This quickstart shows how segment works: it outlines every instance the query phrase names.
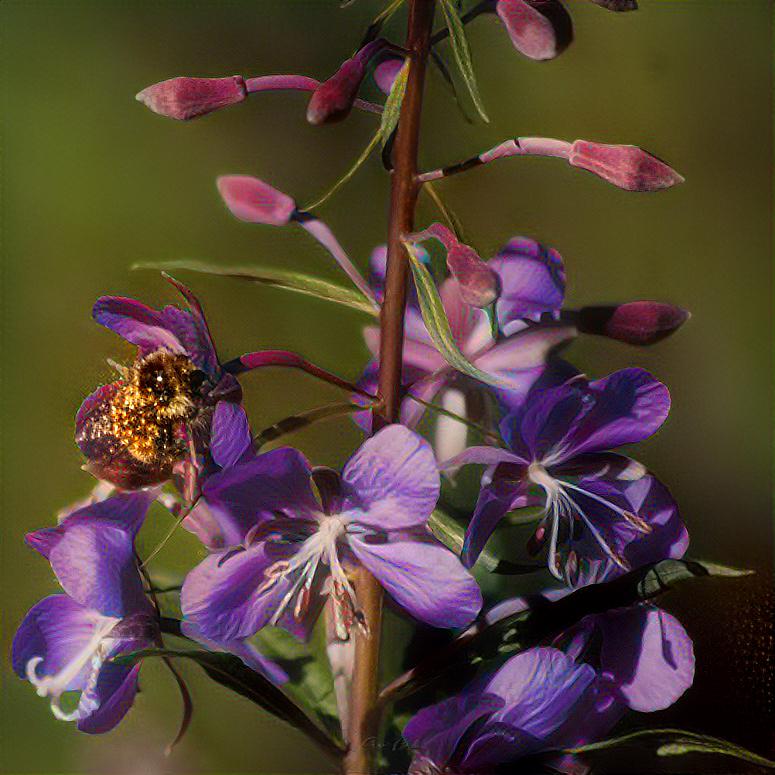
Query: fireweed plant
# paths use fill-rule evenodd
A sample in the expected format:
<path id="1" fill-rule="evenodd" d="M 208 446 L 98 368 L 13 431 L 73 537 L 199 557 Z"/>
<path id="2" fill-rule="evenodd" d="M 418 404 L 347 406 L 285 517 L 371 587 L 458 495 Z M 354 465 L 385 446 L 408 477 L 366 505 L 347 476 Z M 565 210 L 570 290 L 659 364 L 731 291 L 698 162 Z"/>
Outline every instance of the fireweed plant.
<path id="1" fill-rule="evenodd" d="M 375 115 L 376 132 L 360 158 L 324 198 L 306 208 L 264 181 L 243 173 L 218 178 L 218 192 L 234 217 L 251 224 L 301 227 L 327 250 L 349 281 L 342 285 L 286 270 L 224 267 L 178 262 L 167 266 L 261 282 L 351 307 L 371 320 L 362 331 L 372 356 L 355 384 L 286 350 L 266 350 L 224 360 L 216 348 L 202 307 L 190 289 L 165 273 L 183 301 L 157 310 L 130 298 L 107 296 L 95 301 L 93 319 L 138 348 L 132 364 L 114 364 L 117 378 L 86 397 L 76 416 L 75 439 L 98 483 L 90 497 L 60 513 L 57 525 L 28 534 L 27 543 L 49 561 L 62 590 L 31 607 L 13 642 L 13 667 L 49 704 L 54 717 L 89 733 L 108 732 L 131 710 L 144 659 L 163 658 L 179 683 L 184 709 L 178 740 L 189 725 L 192 703 L 174 660 L 196 661 L 210 678 L 300 729 L 347 773 L 398 772 L 427 775 L 505 772 L 590 772 L 608 749 L 640 739 L 662 756 L 700 752 L 732 756 L 763 767 L 775 765 L 730 743 L 675 729 L 650 729 L 612 738 L 614 726 L 627 714 L 665 710 L 691 687 L 696 666 L 692 640 L 678 620 L 654 602 L 671 585 L 705 575 L 737 576 L 744 572 L 686 558 L 689 536 L 667 487 L 621 449 L 658 431 L 671 409 L 668 388 L 639 367 L 589 378 L 557 355 L 577 335 L 605 336 L 636 346 L 651 345 L 680 328 L 689 313 L 668 303 L 641 300 L 577 309 L 565 308 L 565 262 L 558 251 L 527 236 L 513 236 L 494 257 L 484 258 L 467 243 L 433 183 L 497 160 L 534 156 L 557 158 L 627 192 L 656 192 L 684 181 L 669 165 L 636 146 L 533 137 L 514 137 L 469 159 L 424 172 L 417 164 L 426 65 L 437 65 L 461 101 L 486 120 L 465 35 L 466 25 L 488 15 L 499 21 L 520 54 L 540 61 L 558 56 L 573 40 L 572 18 L 559 0 L 392 0 L 371 24 L 354 54 L 323 82 L 301 75 L 178 77 L 147 87 L 136 98 L 157 114 L 186 122 L 273 89 L 308 92 L 307 120 L 314 125 L 343 120 L 353 108 Z M 391 190 L 387 241 L 374 249 L 365 278 L 316 211 L 379 145 Z M 256 434 L 241 402 L 249 371 L 271 366 L 298 369 L 343 390 L 343 402 L 300 411 Z M 296 429 L 324 419 L 357 422 L 365 438 L 339 471 L 319 466 L 292 447 L 261 448 Z M 180 526 L 200 539 L 206 556 L 177 584 L 161 584 L 151 562 Z M 154 501 L 171 511 L 171 530 L 145 558 L 135 550 L 135 539 Z M 448 501 L 450 482 L 473 471 L 481 482 L 468 510 Z M 438 204 L 440 220 L 415 227 L 415 207 L 422 190 Z M 406 13 L 406 38 L 397 42 L 383 37 L 386 20 Z M 611 12 L 635 11 L 636 0 L 592 0 Z M 382 105 L 361 98 L 367 78 L 387 96 Z M 401 668 L 394 659 L 410 640 Z"/>

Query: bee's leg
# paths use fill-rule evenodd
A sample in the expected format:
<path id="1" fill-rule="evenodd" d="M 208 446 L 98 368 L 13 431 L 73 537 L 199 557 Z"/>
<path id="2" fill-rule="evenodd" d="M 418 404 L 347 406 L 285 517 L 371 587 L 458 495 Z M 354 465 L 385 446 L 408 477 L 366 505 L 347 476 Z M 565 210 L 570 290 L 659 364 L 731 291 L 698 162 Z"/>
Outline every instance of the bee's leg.
<path id="1" fill-rule="evenodd" d="M 183 462 L 183 492 L 184 498 L 187 504 L 192 504 L 198 495 L 199 489 L 199 478 L 200 468 L 198 463 L 192 430 L 190 426 L 186 426 L 187 448 L 187 457 Z"/>

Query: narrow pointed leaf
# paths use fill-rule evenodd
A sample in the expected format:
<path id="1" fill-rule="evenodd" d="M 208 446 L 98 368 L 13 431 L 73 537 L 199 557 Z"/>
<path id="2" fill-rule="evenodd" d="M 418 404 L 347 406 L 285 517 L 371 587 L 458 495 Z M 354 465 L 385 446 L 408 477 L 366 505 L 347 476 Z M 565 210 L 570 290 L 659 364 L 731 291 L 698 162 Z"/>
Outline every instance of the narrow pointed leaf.
<path id="1" fill-rule="evenodd" d="M 500 387 L 508 387 L 508 385 L 498 378 L 479 369 L 466 358 L 455 343 L 443 305 L 434 281 L 428 270 L 417 255 L 413 245 L 404 242 L 408 254 L 418 296 L 422 317 L 431 338 L 440 353 L 453 368 L 484 383 Z"/>
<path id="2" fill-rule="evenodd" d="M 134 269 L 180 269 L 252 282 L 275 287 L 346 306 L 374 317 L 378 316 L 378 310 L 359 292 L 329 281 L 302 273 L 274 268 L 255 266 L 221 266 L 193 260 L 174 261 L 154 263 L 140 263 L 133 265 Z"/>
<path id="3" fill-rule="evenodd" d="M 263 676 L 247 667 L 239 658 L 230 654 L 195 649 L 189 650 L 177 650 L 158 648 L 151 648 L 138 651 L 116 658 L 115 662 L 125 665 L 133 665 L 147 658 L 155 657 L 168 658 L 172 657 L 188 659 L 198 664 L 212 680 L 230 690 L 248 699 L 279 718 L 304 732 L 320 746 L 334 756 L 339 756 L 342 752 L 338 744 L 316 724 L 280 689 Z"/>
<path id="4" fill-rule="evenodd" d="M 441 0 L 441 6 L 450 35 L 450 39 L 453 50 L 454 57 L 477 111 L 484 122 L 489 123 L 489 118 L 485 110 L 478 87 L 473 67 L 470 50 L 462 21 L 452 0 Z"/>

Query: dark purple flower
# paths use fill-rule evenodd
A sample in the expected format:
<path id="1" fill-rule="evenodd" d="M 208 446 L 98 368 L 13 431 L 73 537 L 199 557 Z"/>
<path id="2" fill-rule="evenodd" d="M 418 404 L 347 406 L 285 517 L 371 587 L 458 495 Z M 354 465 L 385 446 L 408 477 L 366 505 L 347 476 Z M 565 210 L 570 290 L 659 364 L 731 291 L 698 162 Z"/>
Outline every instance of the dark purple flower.
<path id="1" fill-rule="evenodd" d="M 439 473 L 428 442 L 402 426 L 389 426 L 364 443 L 344 466 L 341 477 L 328 469 L 312 471 L 303 455 L 292 449 L 277 449 L 208 478 L 202 496 L 213 508 L 212 514 L 221 524 L 221 541 L 226 548 L 214 552 L 187 576 L 180 599 L 185 616 L 203 636 L 221 642 L 248 637 L 266 625 L 280 625 L 304 638 L 327 597 L 332 600 L 338 638 L 346 639 L 353 625 L 367 630 L 350 578 L 350 570 L 362 564 L 375 576 L 398 605 L 420 621 L 439 627 L 459 627 L 471 622 L 481 608 L 481 592 L 455 555 L 431 536 L 426 524 L 439 496 Z M 313 477 L 322 500 L 315 498 L 311 486 Z"/>
<path id="2" fill-rule="evenodd" d="M 185 286 L 169 278 L 190 305 L 187 311 L 171 305 L 158 311 L 130 298 L 107 296 L 97 299 L 93 311 L 94 319 L 138 347 L 136 361 L 129 368 L 119 367 L 123 378 L 99 388 L 82 403 L 76 418 L 76 441 L 89 462 L 87 468 L 97 477 L 123 489 L 134 489 L 162 482 L 170 477 L 176 464 L 192 457 L 192 451 L 208 450 L 217 466 L 230 466 L 249 450 L 251 441 L 247 418 L 241 406 L 241 389 L 236 379 L 222 369 L 200 303 Z"/>
<path id="3" fill-rule="evenodd" d="M 548 567 L 554 575 L 573 587 L 604 576 L 613 566 L 623 571 L 643 562 L 668 557 L 681 556 L 689 539 L 668 490 L 639 463 L 606 450 L 643 440 L 657 431 L 668 415 L 670 400 L 667 388 L 643 370 L 632 367 L 591 383 L 579 376 L 558 387 L 533 390 L 521 408 L 504 419 L 500 429 L 511 451 L 492 447 L 472 447 L 441 467 L 456 467 L 468 463 L 481 463 L 489 466 L 466 536 L 462 557 L 468 568 L 474 563 L 502 516 L 511 510 L 530 505 L 543 505 L 544 513 L 533 539 L 535 548 L 548 543 Z"/>
<path id="4" fill-rule="evenodd" d="M 512 763 L 524 757 L 572 746 L 586 737 L 586 724 L 596 703 L 602 700 L 599 678 L 591 666 L 578 662 L 558 649 L 542 647 L 529 649 L 512 657 L 494 674 L 477 680 L 460 694 L 420 711 L 406 725 L 403 735 L 415 755 L 409 770 L 410 775 L 474 775 L 493 772 L 500 765 Z"/>
<path id="5" fill-rule="evenodd" d="M 48 559 L 65 593 L 46 597 L 30 610 L 17 631 L 13 642 L 12 659 L 15 672 L 32 683 L 40 696 L 49 698 L 53 714 L 60 720 L 75 721 L 83 732 L 96 733 L 108 731 L 122 719 L 133 703 L 140 666 L 123 666 L 109 661 L 116 656 L 153 645 L 158 635 L 155 611 L 145 596 L 134 553 L 134 539 L 156 494 L 153 490 L 134 493 L 120 494 L 73 512 L 56 527 L 44 529 L 28 534 L 26 542 Z M 80 692 L 75 708 L 65 711 L 59 699 L 67 692 Z"/>

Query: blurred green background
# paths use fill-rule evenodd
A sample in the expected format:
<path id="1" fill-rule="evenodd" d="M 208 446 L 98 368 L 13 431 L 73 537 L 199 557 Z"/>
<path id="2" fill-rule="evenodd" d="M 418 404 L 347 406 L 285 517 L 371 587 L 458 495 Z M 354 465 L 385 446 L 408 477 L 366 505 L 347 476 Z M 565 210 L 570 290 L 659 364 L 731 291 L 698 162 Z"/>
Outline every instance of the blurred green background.
<path id="1" fill-rule="evenodd" d="M 142 694 L 124 724 L 111 735 L 92 739 L 53 719 L 45 701 L 9 672 L 7 656 L 13 632 L 28 607 L 56 588 L 47 564 L 21 542 L 25 532 L 51 522 L 57 510 L 92 487 L 72 438 L 73 415 L 84 395 L 111 376 L 105 357 L 129 358 L 131 350 L 90 320 L 90 304 L 103 292 L 135 296 L 157 305 L 175 297 L 155 273 L 128 271 L 134 261 L 192 258 L 230 264 L 258 262 L 337 278 L 328 256 L 300 230 L 250 226 L 230 217 L 218 198 L 213 179 L 221 173 L 249 173 L 265 179 L 305 203 L 320 195 L 355 159 L 374 129 L 374 117 L 355 113 L 345 124 L 315 129 L 304 122 L 305 97 L 299 94 L 258 95 L 239 106 L 186 125 L 156 117 L 132 99 L 137 90 L 169 76 L 292 73 L 325 78 L 349 55 L 382 2 L 359 0 L 344 10 L 336 0 L 159 1 L 6 0 L 2 5 L 3 158 L 2 694 L 0 768 L 5 773 L 80 772 L 325 772 L 327 766 L 300 735 L 208 683 L 194 667 L 183 666 L 197 702 L 192 732 L 170 760 L 160 754 L 178 724 L 177 696 L 170 677 L 156 664 L 144 667 Z M 664 599 L 696 639 L 697 684 L 669 713 L 630 719 L 628 725 L 674 725 L 723 735 L 772 755 L 772 598 L 768 577 L 772 557 L 771 320 L 772 3 L 767 0 L 642 0 L 640 13 L 616 15 L 583 0 L 570 0 L 577 40 L 559 60 L 541 64 L 519 57 L 495 19 L 478 19 L 469 32 L 490 125 L 462 121 L 437 71 L 430 71 L 421 157 L 426 168 L 452 163 L 519 134 L 640 144 L 673 164 L 687 179 L 686 185 L 655 195 L 631 195 L 553 160 L 512 159 L 439 184 L 439 190 L 464 223 L 467 239 L 488 256 L 515 233 L 536 237 L 559 249 L 567 261 L 569 306 L 641 298 L 668 300 L 692 310 L 693 318 L 677 336 L 647 351 L 590 338 L 573 345 L 570 357 L 592 376 L 637 363 L 668 383 L 675 403 L 666 427 L 637 453 L 673 489 L 691 533 L 693 556 L 759 570 L 754 580 L 698 583 Z M 358 313 L 269 289 L 181 272 L 205 304 L 223 357 L 262 347 L 289 347 L 346 376 L 356 378 L 366 358 Z M 321 213 L 360 265 L 386 232 L 387 180 L 376 156 Z M 247 401 L 256 429 L 340 396 L 296 374 L 272 372 L 245 379 Z M 360 438 L 346 419 L 298 434 L 293 440 L 319 464 L 338 465 Z M 181 534 L 157 562 L 182 571 L 200 555 L 192 537 Z M 143 534 L 146 551 L 169 524 L 160 516 Z M 427 201 L 420 206 L 419 225 L 437 217 Z M 389 26 L 400 40 L 403 18 Z"/>

